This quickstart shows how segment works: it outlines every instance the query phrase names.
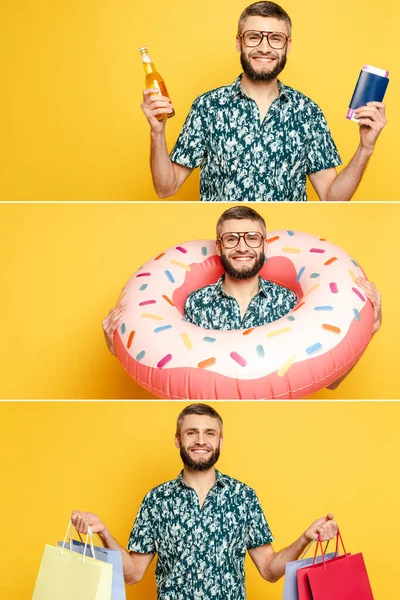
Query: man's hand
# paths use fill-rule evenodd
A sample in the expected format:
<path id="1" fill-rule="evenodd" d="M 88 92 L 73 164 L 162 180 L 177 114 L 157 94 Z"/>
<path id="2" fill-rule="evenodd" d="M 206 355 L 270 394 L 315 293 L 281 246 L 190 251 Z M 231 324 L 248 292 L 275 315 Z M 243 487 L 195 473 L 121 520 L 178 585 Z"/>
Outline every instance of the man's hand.
<path id="1" fill-rule="evenodd" d="M 381 102 L 369 102 L 364 106 L 360 107 L 354 111 L 355 118 L 359 120 L 360 138 L 361 146 L 366 150 L 372 153 L 377 139 L 380 133 L 387 122 L 385 112 L 385 105 Z"/>
<path id="2" fill-rule="evenodd" d="M 321 541 L 327 541 L 334 538 L 337 534 L 338 530 L 337 523 L 334 519 L 334 514 L 328 514 L 327 516 L 319 519 L 312 523 L 309 528 L 305 531 L 304 535 L 306 539 L 310 542 L 315 539 L 318 534 L 320 535 Z"/>
<path id="3" fill-rule="evenodd" d="M 116 330 L 121 323 L 124 315 L 126 311 L 126 305 L 123 303 L 119 303 L 115 308 L 111 309 L 108 315 L 102 322 L 102 326 L 105 339 L 108 348 L 110 352 L 114 355 L 116 355 L 114 344 L 114 334 Z"/>
<path id="4" fill-rule="evenodd" d="M 381 325 L 382 318 L 381 301 L 381 295 L 377 290 L 374 284 L 361 277 L 357 277 L 356 284 L 364 291 L 366 296 L 370 300 L 373 305 L 374 311 L 374 322 L 372 334 L 376 333 L 379 329 Z"/>
<path id="5" fill-rule="evenodd" d="M 165 121 L 158 121 L 157 115 L 159 115 L 173 112 L 173 106 L 171 103 L 170 99 L 164 96 L 158 95 L 154 88 L 150 88 L 143 91 L 143 102 L 141 105 L 141 109 L 147 118 L 152 130 L 159 133 L 163 131 L 165 127 Z"/>
<path id="6" fill-rule="evenodd" d="M 76 530 L 80 533 L 86 534 L 88 530 L 89 525 L 92 529 L 93 533 L 100 533 L 105 532 L 106 528 L 105 524 L 101 521 L 99 517 L 93 513 L 87 512 L 82 512 L 77 510 L 73 510 L 71 516 L 71 520 Z"/>

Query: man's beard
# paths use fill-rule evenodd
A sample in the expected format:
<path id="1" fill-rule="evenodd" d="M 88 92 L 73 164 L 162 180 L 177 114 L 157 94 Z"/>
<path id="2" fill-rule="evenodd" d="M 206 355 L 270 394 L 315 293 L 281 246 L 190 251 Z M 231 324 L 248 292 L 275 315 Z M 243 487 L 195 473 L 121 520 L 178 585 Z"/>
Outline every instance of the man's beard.
<path id="1" fill-rule="evenodd" d="M 234 279 L 241 280 L 249 279 L 257 275 L 263 266 L 265 261 L 265 256 L 262 252 L 256 259 L 254 266 L 249 268 L 245 268 L 241 270 L 237 270 L 231 263 L 227 257 L 223 254 L 221 254 L 221 261 L 225 271 L 228 275 Z"/>
<path id="2" fill-rule="evenodd" d="M 275 67 L 272 71 L 265 71 L 261 70 L 260 72 L 254 70 L 251 65 L 249 61 L 243 51 L 242 51 L 240 55 L 241 64 L 244 72 L 251 80 L 256 82 L 263 81 L 270 81 L 276 78 L 281 72 L 284 68 L 287 60 L 287 56 L 286 52 L 277 63 Z"/>
<path id="3" fill-rule="evenodd" d="M 197 462 L 193 460 L 187 452 L 185 448 L 181 444 L 180 449 L 180 455 L 184 465 L 193 470 L 198 471 L 204 471 L 210 469 L 217 462 L 220 455 L 220 447 L 216 448 L 209 458 L 209 459 L 205 461 L 201 460 Z"/>

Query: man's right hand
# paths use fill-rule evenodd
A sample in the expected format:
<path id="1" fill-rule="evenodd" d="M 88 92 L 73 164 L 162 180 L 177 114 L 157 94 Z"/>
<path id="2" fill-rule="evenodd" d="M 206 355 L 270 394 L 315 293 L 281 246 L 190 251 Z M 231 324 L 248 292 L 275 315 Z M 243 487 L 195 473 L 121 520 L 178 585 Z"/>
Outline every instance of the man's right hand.
<path id="1" fill-rule="evenodd" d="M 141 109 L 146 116 L 153 132 L 161 133 L 165 128 L 165 121 L 158 121 L 157 115 L 173 112 L 173 107 L 169 98 L 162 96 L 156 94 L 154 88 L 150 88 L 143 91 L 143 102 L 141 105 Z"/>
<path id="2" fill-rule="evenodd" d="M 121 323 L 124 315 L 126 311 L 126 305 L 120 302 L 115 308 L 111 309 L 108 315 L 102 322 L 102 326 L 105 339 L 108 349 L 113 355 L 117 355 L 114 347 L 114 334 L 116 330 Z"/>
<path id="3" fill-rule="evenodd" d="M 88 530 L 89 525 L 94 533 L 100 533 L 105 532 L 106 528 L 105 524 L 101 521 L 99 517 L 93 513 L 87 512 L 82 512 L 77 510 L 73 510 L 71 516 L 71 520 L 76 530 L 80 533 L 86 534 Z"/>

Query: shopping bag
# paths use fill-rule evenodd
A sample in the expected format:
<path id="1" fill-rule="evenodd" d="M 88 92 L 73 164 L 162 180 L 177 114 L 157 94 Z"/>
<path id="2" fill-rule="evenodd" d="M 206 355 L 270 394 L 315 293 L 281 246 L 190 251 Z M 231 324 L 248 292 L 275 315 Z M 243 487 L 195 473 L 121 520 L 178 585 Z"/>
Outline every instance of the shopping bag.
<path id="1" fill-rule="evenodd" d="M 121 552 L 116 550 L 112 550 L 102 547 L 94 546 L 95 559 L 112 564 L 113 568 L 112 573 L 112 587 L 111 600 L 126 600 L 126 596 L 123 572 Z M 85 545 L 83 541 L 72 540 L 72 545 L 70 549 L 78 553 L 83 554 Z M 63 542 L 59 541 L 57 545 L 62 546 Z M 88 555 L 92 556 L 91 549 Z"/>
<path id="2" fill-rule="evenodd" d="M 336 556 L 333 560 L 326 561 L 322 550 L 322 562 L 316 563 L 310 566 L 297 571 L 298 590 L 299 600 L 373 600 L 372 592 L 363 558 L 361 553 L 353 555 L 346 552 L 340 532 L 338 530 L 337 539 L 337 549 L 339 538 L 343 547 L 344 555 Z"/>
<path id="3" fill-rule="evenodd" d="M 303 558 L 316 540 L 313 540 L 303 554 L 301 558 L 295 561 L 286 562 L 285 570 L 284 583 L 283 600 L 298 600 L 298 590 L 296 573 L 298 569 L 314 564 L 315 557 Z M 337 555 L 333 552 L 331 553 L 325 554 L 325 560 L 331 560 Z M 322 561 L 322 556 L 317 556 L 316 560 L 318 563 Z"/>
<path id="4" fill-rule="evenodd" d="M 327 563 L 320 569 L 311 569 L 308 574 L 309 583 L 311 588 L 313 600 L 373 600 L 373 596 L 362 553 L 351 555 L 346 555 L 342 561 L 331 563 Z"/>
<path id="5" fill-rule="evenodd" d="M 86 552 L 88 536 L 93 549 L 92 534 L 90 527 L 83 554 L 78 553 L 63 547 L 46 545 L 43 555 L 33 594 L 32 600 L 111 600 L 112 578 L 113 565 L 87 556 Z M 94 556 L 94 548 L 91 552 Z"/>

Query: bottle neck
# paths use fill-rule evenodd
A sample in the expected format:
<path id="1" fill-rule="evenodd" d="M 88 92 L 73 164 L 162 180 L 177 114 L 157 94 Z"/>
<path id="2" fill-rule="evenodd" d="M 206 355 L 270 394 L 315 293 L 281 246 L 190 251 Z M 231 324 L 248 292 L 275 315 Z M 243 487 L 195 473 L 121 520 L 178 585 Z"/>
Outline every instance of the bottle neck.
<path id="1" fill-rule="evenodd" d="M 152 73 L 156 71 L 154 64 L 155 63 L 149 62 L 143 62 L 143 66 L 145 74 L 147 75 Z"/>
<path id="2" fill-rule="evenodd" d="M 142 53 L 141 51 L 141 58 L 144 70 L 146 75 L 150 74 L 156 71 L 154 64 L 147 51 L 143 51 Z"/>

